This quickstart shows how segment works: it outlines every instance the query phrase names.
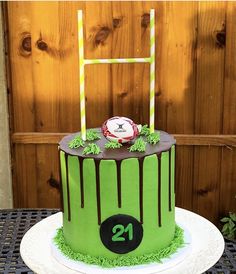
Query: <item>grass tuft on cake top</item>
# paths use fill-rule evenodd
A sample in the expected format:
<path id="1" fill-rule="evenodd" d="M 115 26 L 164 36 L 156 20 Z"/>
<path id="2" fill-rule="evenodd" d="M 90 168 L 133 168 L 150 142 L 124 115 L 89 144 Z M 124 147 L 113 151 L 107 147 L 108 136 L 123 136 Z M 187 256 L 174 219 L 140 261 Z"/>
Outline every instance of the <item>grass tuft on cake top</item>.
<path id="1" fill-rule="evenodd" d="M 87 130 L 86 135 L 86 140 L 88 141 L 92 141 L 101 139 L 100 135 L 99 134 L 96 130 L 90 129 L 91 130 Z"/>
<path id="2" fill-rule="evenodd" d="M 160 132 L 156 133 L 155 131 L 154 133 L 150 133 L 147 137 L 147 141 L 148 143 L 153 145 L 157 144 L 160 140 Z"/>
<path id="3" fill-rule="evenodd" d="M 142 139 L 144 138 L 139 137 L 139 138 L 135 140 L 135 142 L 129 149 L 130 152 L 145 152 L 146 148 L 146 144 L 148 144 Z"/>
<path id="4" fill-rule="evenodd" d="M 105 146 L 106 149 L 113 149 L 122 147 L 122 144 L 116 141 L 110 141 L 106 143 Z"/>
<path id="5" fill-rule="evenodd" d="M 100 153 L 101 151 L 100 147 L 96 144 L 92 143 L 90 144 L 89 144 L 84 148 L 83 153 L 85 155 L 92 154 L 96 155 Z"/>
<path id="6" fill-rule="evenodd" d="M 75 149 L 76 149 L 80 147 L 84 147 L 85 142 L 83 141 L 80 135 L 76 136 L 73 140 L 70 141 L 68 146 L 70 147 L 68 148 Z"/>
<path id="7" fill-rule="evenodd" d="M 144 125 L 143 127 L 142 125 L 141 131 L 139 135 L 144 136 L 148 136 L 150 133 L 150 127 L 149 129 L 148 125 Z"/>

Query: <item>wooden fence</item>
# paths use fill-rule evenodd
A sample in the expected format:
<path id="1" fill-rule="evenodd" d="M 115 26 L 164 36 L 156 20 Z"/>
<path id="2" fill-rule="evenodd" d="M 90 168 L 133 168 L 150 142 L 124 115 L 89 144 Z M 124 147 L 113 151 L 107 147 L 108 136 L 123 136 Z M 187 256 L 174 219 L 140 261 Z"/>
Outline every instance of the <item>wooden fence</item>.
<path id="1" fill-rule="evenodd" d="M 59 207 L 57 143 L 65 133 L 74 132 L 80 129 L 78 52 L 77 47 L 77 9 L 83 9 L 85 26 L 85 58 L 96 58 L 149 57 L 149 9 L 154 8 L 156 13 L 156 128 L 175 134 L 177 141 L 177 176 L 176 180 L 177 196 L 177 205 L 199 213 L 216 223 L 220 217 L 229 211 L 236 211 L 236 84 L 236 3 L 229 2 L 9 2 L 4 5 L 8 68 L 9 97 L 12 149 L 14 203 L 16 207 Z M 149 101 L 149 64 L 105 64 L 86 67 L 86 103 L 88 127 L 98 126 L 109 117 L 116 115 L 123 115 L 143 124 L 148 123 Z"/>

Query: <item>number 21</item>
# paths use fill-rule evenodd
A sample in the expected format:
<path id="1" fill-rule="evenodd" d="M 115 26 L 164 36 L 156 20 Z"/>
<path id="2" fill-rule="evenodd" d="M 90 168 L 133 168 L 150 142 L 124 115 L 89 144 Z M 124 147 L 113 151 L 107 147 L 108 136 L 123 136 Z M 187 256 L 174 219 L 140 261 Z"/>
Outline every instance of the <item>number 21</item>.
<path id="1" fill-rule="evenodd" d="M 130 241 L 133 240 L 133 227 L 132 223 L 129 223 L 126 227 L 126 228 L 122 225 L 121 224 L 117 224 L 117 225 L 113 227 L 112 231 L 114 234 L 112 238 L 113 243 L 114 242 L 119 241 L 125 241 L 125 238 L 121 236 L 124 232 L 128 232 L 128 238 Z"/>

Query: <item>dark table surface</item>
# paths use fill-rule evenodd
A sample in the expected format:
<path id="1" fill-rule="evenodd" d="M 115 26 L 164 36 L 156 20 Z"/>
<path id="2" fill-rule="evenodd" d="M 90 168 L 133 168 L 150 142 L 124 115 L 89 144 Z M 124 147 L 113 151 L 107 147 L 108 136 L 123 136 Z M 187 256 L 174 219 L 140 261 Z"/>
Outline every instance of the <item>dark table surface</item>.
<path id="1" fill-rule="evenodd" d="M 33 273 L 24 263 L 20 255 L 20 243 L 23 236 L 34 224 L 47 217 L 58 212 L 58 209 L 15 209 L 13 210 L 0 210 L 0 274 L 26 274 Z M 235 243 L 226 240 L 224 253 L 220 259 L 212 268 L 208 270 L 205 274 L 236 274 L 236 243 Z"/>

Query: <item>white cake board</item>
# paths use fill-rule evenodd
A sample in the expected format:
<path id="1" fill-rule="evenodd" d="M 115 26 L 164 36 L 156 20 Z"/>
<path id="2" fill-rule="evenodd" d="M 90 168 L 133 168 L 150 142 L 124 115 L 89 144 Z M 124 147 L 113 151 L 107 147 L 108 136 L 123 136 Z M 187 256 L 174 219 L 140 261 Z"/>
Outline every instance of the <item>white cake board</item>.
<path id="1" fill-rule="evenodd" d="M 191 247 L 186 247 L 178 252 L 173 259 L 173 265 L 168 259 L 164 260 L 162 264 L 152 264 L 144 266 L 139 266 L 132 268 L 103 269 L 99 267 L 87 265 L 83 263 L 76 264 L 76 267 L 81 264 L 79 272 L 67 267 L 56 260 L 54 256 L 61 256 L 54 247 L 52 255 L 52 236 L 57 228 L 62 226 L 62 214 L 60 213 L 55 214 L 41 221 L 32 227 L 24 236 L 21 243 L 20 250 L 21 255 L 25 263 L 35 272 L 39 274 L 102 274 L 121 274 L 135 274 L 139 273 L 146 274 L 153 274 L 158 273 L 167 274 L 200 274 L 207 270 L 216 263 L 221 256 L 224 250 L 224 240 L 218 229 L 210 222 L 204 218 L 192 212 L 180 208 L 176 208 L 176 222 L 186 230 L 185 234 L 186 240 L 191 240 Z M 65 257 L 63 256 L 62 262 L 66 264 Z M 169 266 L 163 268 L 164 265 Z"/>
<path id="2" fill-rule="evenodd" d="M 152 273 L 161 272 L 170 268 L 172 268 L 185 259 L 191 252 L 191 236 L 189 231 L 180 224 L 178 224 L 184 231 L 184 242 L 187 244 L 183 247 L 178 249 L 178 251 L 169 258 L 162 259 L 162 263 L 153 263 L 149 264 L 125 267 L 118 267 L 111 269 L 112 268 L 105 269 L 101 267 L 93 265 L 89 265 L 82 262 L 75 261 L 68 258 L 63 254 L 60 251 L 54 243 L 53 240 L 56 234 L 56 230 L 53 234 L 51 240 L 51 249 L 53 257 L 60 263 L 67 267 L 80 273 L 92 274 L 96 273 L 97 274 L 111 274 L 115 272 L 117 274 L 137 274 Z"/>

